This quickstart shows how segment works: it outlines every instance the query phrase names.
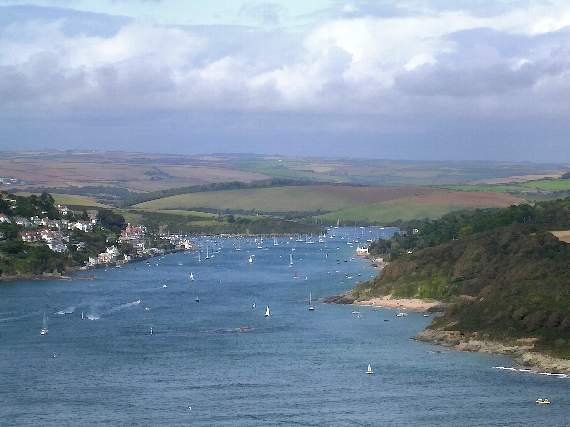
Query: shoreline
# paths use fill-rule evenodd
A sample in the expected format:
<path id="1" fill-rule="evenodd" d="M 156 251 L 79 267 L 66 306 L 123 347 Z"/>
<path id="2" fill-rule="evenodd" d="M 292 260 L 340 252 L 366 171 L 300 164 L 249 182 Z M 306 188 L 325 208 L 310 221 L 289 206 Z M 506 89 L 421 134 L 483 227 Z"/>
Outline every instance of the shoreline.
<path id="1" fill-rule="evenodd" d="M 423 312 L 434 311 L 434 308 L 442 308 L 442 303 L 438 301 L 425 300 L 416 298 L 394 298 L 390 295 L 386 295 L 388 296 L 376 297 L 366 300 L 354 300 L 353 305 L 370 306 L 381 308 L 399 309 L 417 312 Z"/>
<path id="2" fill-rule="evenodd" d="M 331 296 L 324 299 L 324 303 L 354 305 L 374 307 L 378 308 L 399 309 L 422 313 L 429 312 L 439 312 L 443 310 L 444 306 L 442 302 L 434 300 L 426 300 L 415 298 L 394 298 L 390 295 L 380 297 L 376 297 L 365 300 L 358 300 L 351 295 L 349 292 L 343 294 Z"/>
<path id="3" fill-rule="evenodd" d="M 56 273 L 49 272 L 38 274 L 24 274 L 0 276 L 0 284 L 5 283 L 17 282 L 29 280 L 30 281 L 57 280 L 75 280 L 70 274 L 77 272 L 94 270 L 102 268 L 109 268 L 147 260 L 158 257 L 175 253 L 186 252 L 192 250 L 176 249 L 165 251 L 165 252 L 154 255 L 139 257 L 126 262 L 104 264 L 100 264 L 92 266 L 72 266 L 66 267 L 64 271 Z M 92 280 L 90 279 L 82 279 L 85 280 Z"/>
<path id="4" fill-rule="evenodd" d="M 412 339 L 446 347 L 458 351 L 482 353 L 509 356 L 513 361 L 514 365 L 523 368 L 531 368 L 531 372 L 546 375 L 563 374 L 570 375 L 570 360 L 553 357 L 545 353 L 534 351 L 535 338 L 525 338 L 515 339 L 509 342 L 494 341 L 482 337 L 480 333 L 463 333 L 459 331 L 439 330 L 426 328 L 415 335 Z M 411 298 L 393 299 L 388 296 L 373 298 L 369 300 L 358 301 L 348 293 L 332 296 L 324 299 L 323 303 L 365 306 L 390 309 L 398 308 L 416 312 L 441 312 L 445 307 L 444 303 Z"/>
<path id="5" fill-rule="evenodd" d="M 503 342 L 491 340 L 484 338 L 477 332 L 464 334 L 458 331 L 437 330 L 431 329 L 425 329 L 415 334 L 414 340 L 440 345 L 458 351 L 472 352 L 503 355 L 510 357 L 517 366 L 523 368 L 536 368 L 530 372 L 546 374 L 563 374 L 570 375 L 570 360 L 553 357 L 545 353 L 534 351 L 535 338 L 526 338 L 514 339 L 509 342 Z"/>

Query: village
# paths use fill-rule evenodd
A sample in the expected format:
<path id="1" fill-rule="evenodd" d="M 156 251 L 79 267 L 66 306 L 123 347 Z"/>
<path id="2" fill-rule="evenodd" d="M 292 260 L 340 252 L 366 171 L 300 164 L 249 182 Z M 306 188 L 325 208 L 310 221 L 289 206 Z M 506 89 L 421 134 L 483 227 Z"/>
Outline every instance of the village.
<path id="1" fill-rule="evenodd" d="M 0 240 L 5 244 L 11 240 L 14 246 L 20 241 L 21 248 L 19 257 L 26 253 L 25 248 L 32 249 L 48 248 L 55 256 L 68 260 L 66 267 L 86 269 L 102 265 L 120 265 L 136 259 L 142 259 L 177 251 L 195 250 L 195 246 L 185 235 L 171 234 L 164 230 L 159 233 L 151 232 L 143 225 L 133 225 L 126 223 L 120 215 L 105 213 L 108 218 L 111 214 L 118 221 L 111 224 L 107 218 L 102 218 L 102 212 L 94 209 L 80 212 L 74 211 L 64 204 L 55 205 L 50 195 L 43 196 L 47 201 L 42 208 L 42 201 L 38 198 L 15 196 L 5 193 L 0 193 L 0 204 L 2 208 L 0 215 Z M 31 207 L 17 209 L 19 204 L 29 204 L 31 199 Z M 34 212 L 32 216 L 23 216 L 23 212 Z"/>

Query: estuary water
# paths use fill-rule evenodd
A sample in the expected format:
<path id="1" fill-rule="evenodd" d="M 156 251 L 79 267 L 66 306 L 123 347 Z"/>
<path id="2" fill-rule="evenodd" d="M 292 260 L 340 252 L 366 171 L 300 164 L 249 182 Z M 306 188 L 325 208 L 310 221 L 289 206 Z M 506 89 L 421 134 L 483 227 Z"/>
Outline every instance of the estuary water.
<path id="1" fill-rule="evenodd" d="M 69 281 L 34 281 L 0 284 L 0 425 L 229 425 L 329 425 L 508 426 L 533 425 L 563 426 L 570 424 L 570 380 L 492 368 L 512 364 L 506 357 L 457 352 L 409 339 L 431 321 L 419 313 L 397 318 L 394 310 L 320 304 L 320 299 L 343 291 L 377 274 L 367 261 L 353 257 L 357 242 L 392 234 L 392 229 L 368 228 L 331 229 L 332 238 L 297 241 L 282 238 L 259 241 L 231 238 L 200 238 L 200 262 L 197 253 L 179 253 L 105 270 L 101 269 L 78 273 Z M 541 408 L 534 403 L 538 397 L 548 397 L 553 404 Z M 44 312 L 47 319 L 48 336 L 40 336 Z M 308 311 L 309 292 L 316 310 Z M 375 375 L 364 373 L 370 362 Z M 267 305 L 272 315 L 263 317 Z"/>

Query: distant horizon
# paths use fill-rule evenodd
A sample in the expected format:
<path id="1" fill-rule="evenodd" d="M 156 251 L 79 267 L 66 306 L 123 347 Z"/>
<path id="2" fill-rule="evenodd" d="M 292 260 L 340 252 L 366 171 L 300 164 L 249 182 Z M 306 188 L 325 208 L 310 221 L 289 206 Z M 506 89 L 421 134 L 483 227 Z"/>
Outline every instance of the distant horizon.
<path id="1" fill-rule="evenodd" d="M 544 166 L 563 167 L 570 167 L 570 162 L 547 162 L 527 160 L 517 161 L 497 159 L 498 160 L 472 159 L 421 159 L 399 158 L 361 157 L 339 156 L 292 154 L 251 152 L 197 152 L 193 153 L 175 152 L 143 151 L 120 149 L 72 148 L 61 149 L 47 147 L 49 148 L 35 148 L 15 150 L 0 148 L 0 156 L 4 153 L 39 153 L 52 152 L 88 154 L 108 154 L 115 153 L 149 155 L 180 156 L 196 157 L 207 156 L 240 156 L 263 157 L 302 158 L 330 160 L 378 161 L 399 162 L 434 163 L 491 163 L 514 164 L 528 164 Z"/>

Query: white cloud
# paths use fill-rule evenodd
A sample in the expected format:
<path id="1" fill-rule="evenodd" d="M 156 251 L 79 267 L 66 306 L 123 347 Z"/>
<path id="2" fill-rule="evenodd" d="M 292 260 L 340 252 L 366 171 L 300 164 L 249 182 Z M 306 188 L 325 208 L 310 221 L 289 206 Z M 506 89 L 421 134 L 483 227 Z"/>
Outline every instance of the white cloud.
<path id="1" fill-rule="evenodd" d="M 349 114 L 378 114 L 403 119 L 423 113 L 435 114 L 433 105 L 438 105 L 442 114 L 449 112 L 471 115 L 505 114 L 505 105 L 526 113 L 557 114 L 568 108 L 557 92 L 567 90 L 569 33 L 563 27 L 570 23 L 570 7 L 561 3 L 551 9 L 543 6 L 505 11 L 493 16 L 472 15 L 464 11 L 427 11 L 422 15 L 344 17 L 321 22 L 305 29 L 289 32 L 298 50 L 294 56 L 283 54 L 269 36 L 277 31 L 242 28 L 244 40 L 254 40 L 254 48 L 234 43 L 229 50 L 217 44 L 218 38 L 186 28 L 160 26 L 142 22 L 127 23 L 110 37 L 81 34 L 68 35 L 63 29 L 64 20 L 20 22 L 0 29 L 0 94 L 4 98 L 0 111 L 32 115 L 39 111 L 63 115 L 78 109 L 99 114 L 133 110 L 164 111 L 209 111 L 302 112 Z M 492 36 L 478 37 L 479 29 L 486 29 Z M 524 109 L 518 104 L 531 97 Z"/>

